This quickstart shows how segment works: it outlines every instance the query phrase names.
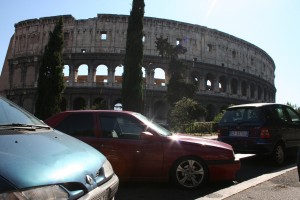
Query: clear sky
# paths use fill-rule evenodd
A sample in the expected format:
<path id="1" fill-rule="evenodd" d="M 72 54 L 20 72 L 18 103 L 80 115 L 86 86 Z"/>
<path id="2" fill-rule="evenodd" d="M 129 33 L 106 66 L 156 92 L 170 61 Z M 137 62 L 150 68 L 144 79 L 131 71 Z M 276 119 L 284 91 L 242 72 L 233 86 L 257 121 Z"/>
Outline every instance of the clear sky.
<path id="1" fill-rule="evenodd" d="M 277 89 L 276 98 L 276 102 L 281 103 L 285 103 L 289 102 L 300 107 L 300 80 L 300 0 L 182 0 L 145 0 L 145 16 L 176 20 L 193 24 L 196 24 L 221 31 L 245 40 L 257 46 L 267 52 L 273 59 L 276 65 L 275 78 L 275 86 Z M 9 41 L 14 32 L 14 24 L 24 20 L 52 16 L 70 14 L 77 19 L 84 19 L 93 18 L 100 14 L 124 14 L 129 15 L 131 8 L 132 0 L 53 0 L 49 1 L 39 0 L 7 0 L 1 2 L 0 23 L 1 34 L 0 39 L 0 72 L 3 65 Z"/>

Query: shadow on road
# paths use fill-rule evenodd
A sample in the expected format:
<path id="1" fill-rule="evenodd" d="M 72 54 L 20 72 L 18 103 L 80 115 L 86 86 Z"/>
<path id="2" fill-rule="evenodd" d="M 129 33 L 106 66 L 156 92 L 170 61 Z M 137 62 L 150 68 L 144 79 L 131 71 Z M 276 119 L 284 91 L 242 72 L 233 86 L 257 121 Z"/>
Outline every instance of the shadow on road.
<path id="1" fill-rule="evenodd" d="M 284 165 L 279 167 L 276 167 L 270 164 L 270 161 L 264 157 L 252 156 L 241 159 L 241 168 L 238 172 L 236 177 L 236 181 L 225 182 L 217 183 L 210 183 L 203 187 L 196 190 L 185 190 L 177 187 L 172 184 L 168 183 L 154 182 L 125 182 L 120 184 L 119 189 L 116 195 L 115 200 L 139 200 L 141 199 L 146 200 L 172 200 L 190 200 L 200 198 L 209 194 L 236 184 L 255 178 L 264 174 L 271 173 L 289 168 L 295 166 L 296 160 L 295 156 L 288 157 Z"/>

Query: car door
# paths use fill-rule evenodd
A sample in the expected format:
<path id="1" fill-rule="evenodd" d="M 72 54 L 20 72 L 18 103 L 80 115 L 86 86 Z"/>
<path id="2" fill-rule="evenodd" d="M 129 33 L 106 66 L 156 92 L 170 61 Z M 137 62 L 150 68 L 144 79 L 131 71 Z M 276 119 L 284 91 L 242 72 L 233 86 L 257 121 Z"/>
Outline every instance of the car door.
<path id="1" fill-rule="evenodd" d="M 286 112 L 289 117 L 289 121 L 288 126 L 289 124 L 289 129 L 291 129 L 291 138 L 289 138 L 289 142 L 290 146 L 299 146 L 300 144 L 300 119 L 299 115 L 296 111 L 289 107 L 285 107 Z"/>
<path id="2" fill-rule="evenodd" d="M 140 135 L 147 127 L 137 119 L 130 115 L 125 115 L 99 114 L 99 123 L 101 131 L 101 136 L 99 139 L 99 149 L 107 158 L 111 163 L 117 175 L 124 179 L 131 178 L 129 179 L 148 178 L 156 178 L 161 175 L 162 165 L 162 146 L 160 142 L 140 140 Z"/>
<path id="3" fill-rule="evenodd" d="M 281 105 L 277 105 L 275 108 L 276 113 L 279 120 L 275 122 L 279 132 L 280 139 L 281 139 L 286 142 L 285 143 L 286 147 L 290 147 L 292 144 L 292 140 L 294 133 L 294 129 L 291 125 L 290 117 L 289 116 L 285 108 L 285 106 Z"/>

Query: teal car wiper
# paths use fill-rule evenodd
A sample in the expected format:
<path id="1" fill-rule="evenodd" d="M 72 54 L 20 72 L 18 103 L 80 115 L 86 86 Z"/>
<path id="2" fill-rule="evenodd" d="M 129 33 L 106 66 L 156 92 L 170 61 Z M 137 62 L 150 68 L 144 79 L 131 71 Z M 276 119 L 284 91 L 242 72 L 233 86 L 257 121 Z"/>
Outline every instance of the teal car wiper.
<path id="1" fill-rule="evenodd" d="M 30 130 L 43 129 L 51 129 L 50 127 L 46 125 L 42 125 L 28 124 L 14 123 L 10 123 L 12 124 L 2 124 L 1 123 L 0 128 L 11 129 L 26 129 Z"/>

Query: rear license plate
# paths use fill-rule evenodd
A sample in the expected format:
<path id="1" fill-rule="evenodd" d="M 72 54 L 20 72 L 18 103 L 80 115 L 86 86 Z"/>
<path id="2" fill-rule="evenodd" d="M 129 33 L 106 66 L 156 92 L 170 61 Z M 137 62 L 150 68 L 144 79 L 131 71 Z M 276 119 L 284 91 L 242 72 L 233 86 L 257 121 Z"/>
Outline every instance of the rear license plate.
<path id="1" fill-rule="evenodd" d="M 229 131 L 229 136 L 234 137 L 248 137 L 248 131 Z"/>

